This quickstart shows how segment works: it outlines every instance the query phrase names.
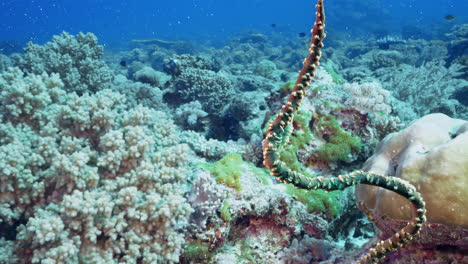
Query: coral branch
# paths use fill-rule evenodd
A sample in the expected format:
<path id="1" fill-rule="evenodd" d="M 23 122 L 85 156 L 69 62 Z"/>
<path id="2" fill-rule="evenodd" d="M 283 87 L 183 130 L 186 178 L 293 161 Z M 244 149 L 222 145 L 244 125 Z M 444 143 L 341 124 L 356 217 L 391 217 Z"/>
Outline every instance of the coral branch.
<path id="1" fill-rule="evenodd" d="M 321 54 L 322 42 L 325 37 L 325 18 L 323 0 L 318 0 L 316 7 L 316 19 L 312 31 L 312 35 L 308 57 L 304 60 L 302 69 L 299 73 L 297 80 L 287 102 L 273 121 L 269 125 L 265 138 L 262 143 L 263 147 L 264 164 L 278 180 L 293 184 L 298 187 L 310 190 L 322 189 L 330 191 L 335 190 L 341 190 L 359 184 L 365 184 L 378 186 L 397 193 L 406 198 L 412 203 L 413 209 L 413 219 L 399 232 L 387 240 L 380 242 L 356 263 L 365 263 L 372 262 L 376 263 L 381 259 L 390 251 L 395 250 L 404 244 L 409 242 L 420 229 L 425 220 L 425 205 L 423 199 L 413 186 L 404 180 L 394 177 L 388 177 L 362 171 L 356 171 L 352 173 L 335 177 L 309 177 L 298 172 L 291 170 L 280 158 L 279 151 L 288 141 L 293 129 L 292 124 L 293 119 L 301 104 L 302 100 L 319 64 Z"/>

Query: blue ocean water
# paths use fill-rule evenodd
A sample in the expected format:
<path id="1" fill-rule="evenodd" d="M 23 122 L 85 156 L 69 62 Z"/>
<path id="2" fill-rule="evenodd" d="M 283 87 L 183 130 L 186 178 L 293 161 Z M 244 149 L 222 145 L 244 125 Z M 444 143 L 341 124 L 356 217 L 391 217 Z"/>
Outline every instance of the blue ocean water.
<path id="1" fill-rule="evenodd" d="M 295 79 L 309 48 L 310 29 L 315 19 L 315 0 L 176 0 L 172 1 L 66 0 L 0 0 L 0 264 L 21 263 L 305 263 L 350 263 L 360 258 L 376 239 L 395 234 L 403 220 L 385 210 L 400 212 L 405 208 L 383 194 L 370 191 L 329 191 L 337 186 L 322 183 L 324 178 L 355 185 L 361 170 L 402 178 L 419 173 L 417 179 L 407 179 L 421 193 L 422 199 L 411 191 L 405 197 L 418 202 L 417 223 L 425 221 L 422 198 L 427 202 L 428 231 L 413 244 L 389 254 L 384 263 L 468 263 L 466 211 L 468 128 L 468 83 L 468 0 L 325 0 L 327 37 L 321 54 L 321 39 L 313 45 L 308 73 L 299 77 L 301 83 L 316 74 L 300 110 L 295 109 L 287 129 L 274 119 L 288 97 L 300 105 L 301 91 L 291 93 Z M 271 177 L 268 163 L 287 167 L 305 177 L 323 176 L 316 192 L 312 184 L 292 185 L 290 172 Z M 403 194 L 407 183 L 397 188 L 393 181 L 368 174 L 366 181 Z M 266 128 L 273 123 L 277 130 Z"/>
<path id="2" fill-rule="evenodd" d="M 305 0 L 282 1 L 252 0 L 237 0 L 233 1 L 217 0 L 189 0 L 167 1 L 158 0 L 152 1 L 84 0 L 80 1 L 66 0 L 30 0 L 1 0 L 0 5 L 0 39 L 16 41 L 20 43 L 30 41 L 42 43 L 50 39 L 52 35 L 65 31 L 74 34 L 81 32 L 94 32 L 103 44 L 115 44 L 132 39 L 147 39 L 151 38 L 195 40 L 209 39 L 213 40 L 222 39 L 246 30 L 256 30 L 267 33 L 272 30 L 287 30 L 301 32 L 308 32 L 313 20 L 314 7 L 315 1 Z M 403 26 L 411 25 L 429 31 L 433 28 L 440 29 L 449 28 L 455 23 L 466 23 L 468 19 L 468 1 L 454 0 L 437 1 L 433 0 L 370 0 L 364 1 L 326 0 L 329 30 L 335 29 L 339 31 L 373 33 L 372 31 L 384 31 L 397 35 Z M 452 21 L 443 20 L 446 15 L 453 15 L 457 18 Z M 277 28 L 271 29 L 273 23 Z"/>

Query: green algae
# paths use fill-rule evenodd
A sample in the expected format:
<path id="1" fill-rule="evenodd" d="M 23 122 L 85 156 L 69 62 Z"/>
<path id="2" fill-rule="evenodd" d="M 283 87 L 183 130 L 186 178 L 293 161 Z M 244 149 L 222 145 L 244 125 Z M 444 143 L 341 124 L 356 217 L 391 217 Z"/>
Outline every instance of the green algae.
<path id="1" fill-rule="evenodd" d="M 327 115 L 320 118 L 317 123 L 317 127 L 322 130 L 327 132 L 328 138 L 327 143 L 323 145 L 316 151 L 316 155 L 322 160 L 328 162 L 347 161 L 353 152 L 359 152 L 362 146 L 360 138 L 352 135 L 344 130 L 334 116 L 330 115 Z"/>

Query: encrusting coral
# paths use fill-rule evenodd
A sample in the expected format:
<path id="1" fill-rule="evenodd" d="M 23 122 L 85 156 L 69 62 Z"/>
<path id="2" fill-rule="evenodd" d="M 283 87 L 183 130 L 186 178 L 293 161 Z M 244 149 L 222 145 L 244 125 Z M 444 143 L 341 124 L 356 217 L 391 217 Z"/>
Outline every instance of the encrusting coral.
<path id="1" fill-rule="evenodd" d="M 358 261 L 358 263 L 377 262 L 384 257 L 389 252 L 395 250 L 411 240 L 414 235 L 418 233 L 422 225 L 425 221 L 425 205 L 420 195 L 412 185 L 405 181 L 394 177 L 387 177 L 380 175 L 362 171 L 356 171 L 352 173 L 335 177 L 322 177 L 324 176 L 311 177 L 292 170 L 281 160 L 280 151 L 287 143 L 290 136 L 293 130 L 292 123 L 295 115 L 300 107 L 303 98 L 309 85 L 313 78 L 321 56 L 321 50 L 325 36 L 325 18 L 323 0 L 318 0 L 316 6 L 316 19 L 311 32 L 312 36 L 308 57 L 303 62 L 304 67 L 299 73 L 298 78 L 286 104 L 282 107 L 281 111 L 269 125 L 265 138 L 262 143 L 264 154 L 264 164 L 279 181 L 291 183 L 298 187 L 311 190 L 322 189 L 329 191 L 340 190 L 359 184 L 365 184 L 377 186 L 393 191 L 406 198 L 411 202 L 413 217 L 411 221 L 400 231 L 388 239 L 380 242 Z"/>

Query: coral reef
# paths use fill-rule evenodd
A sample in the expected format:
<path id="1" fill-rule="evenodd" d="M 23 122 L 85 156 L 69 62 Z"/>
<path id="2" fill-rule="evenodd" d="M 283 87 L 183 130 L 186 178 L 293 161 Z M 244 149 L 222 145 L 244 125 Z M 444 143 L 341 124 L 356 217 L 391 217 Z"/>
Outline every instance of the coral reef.
<path id="1" fill-rule="evenodd" d="M 234 90 L 232 86 L 232 83 L 228 78 L 214 72 L 205 70 L 191 68 L 182 72 L 174 83 L 174 94 L 183 101 L 188 102 L 198 100 L 202 105 L 204 110 L 215 115 L 220 115 L 224 109 L 231 101 L 234 94 Z"/>
<path id="2" fill-rule="evenodd" d="M 0 72 L 1 72 L 5 70 L 9 67 L 12 66 L 12 63 L 9 57 L 2 54 L 0 54 Z"/>
<path id="3" fill-rule="evenodd" d="M 223 184 L 216 184 L 216 181 L 208 171 L 200 171 L 196 173 L 194 185 L 192 185 L 188 201 L 194 210 L 194 213 L 190 217 L 190 233 L 203 232 L 207 227 L 208 218 L 216 214 L 222 205 L 228 211 L 227 207 L 223 201 L 227 196 L 228 191 Z M 226 219 L 224 220 L 228 221 L 231 219 Z M 185 256 L 187 256 L 186 252 Z"/>
<path id="4" fill-rule="evenodd" d="M 384 84 L 384 88 L 394 93 L 396 98 L 412 106 L 412 109 L 416 112 L 418 116 L 423 116 L 427 114 L 440 112 L 452 116 L 463 119 L 467 119 L 468 108 L 456 100 L 452 98 L 453 94 L 458 91 L 468 86 L 468 81 L 457 78 L 462 74 L 461 70 L 463 67 L 457 64 L 453 64 L 448 68 L 444 68 L 444 61 L 432 61 L 417 68 L 409 65 L 401 65 L 396 69 L 391 69 L 392 71 L 396 70 L 400 73 L 397 75 L 388 71 L 382 74 L 380 78 Z M 425 93 L 421 94 L 421 89 L 424 89 Z M 406 80 L 412 80 L 410 83 Z"/>
<path id="5" fill-rule="evenodd" d="M 166 83 L 169 78 L 167 75 L 161 72 L 156 71 L 150 67 L 146 66 L 139 70 L 134 73 L 133 78 L 137 81 L 144 83 L 149 84 L 152 86 L 156 86 L 161 87 Z"/>
<path id="6" fill-rule="evenodd" d="M 428 222 L 435 222 L 450 225 L 459 225 L 466 228 L 466 216 L 464 208 L 465 193 L 463 189 L 468 183 L 463 175 L 467 173 L 467 168 L 465 160 L 467 147 L 466 133 L 468 122 L 457 119 L 452 119 L 442 114 L 432 114 L 419 119 L 400 132 L 388 135 L 381 143 L 376 152 L 364 165 L 363 169 L 376 173 L 399 177 L 410 181 L 423 193 L 431 194 L 426 199 Z M 372 187 L 360 186 L 358 196 L 369 208 L 394 219 L 406 219 L 409 215 L 409 211 L 403 200 L 389 192 Z M 378 197 L 378 202 L 371 201 Z M 449 199 L 450 205 L 446 206 Z"/>
<path id="7" fill-rule="evenodd" d="M 354 137 L 349 134 L 342 129 L 339 122 L 332 116 L 324 116 L 319 119 L 317 123 L 318 128 L 323 130 L 322 135 L 328 137 L 328 142 L 317 149 L 316 153 L 319 158 L 324 161 L 329 162 L 345 161 L 349 160 L 352 152 L 358 152 L 361 147 L 361 142 L 358 137 Z"/>
<path id="8" fill-rule="evenodd" d="M 467 52 L 468 44 L 468 24 L 463 24 L 459 25 L 454 25 L 450 33 L 446 34 L 450 39 L 450 43 L 448 47 L 449 55 L 447 59 L 447 64 L 451 64 L 455 61 L 462 62 L 464 57 L 466 59 L 467 55 L 468 56 Z"/>
<path id="9" fill-rule="evenodd" d="M 182 55 L 176 55 L 169 59 L 164 61 L 164 71 L 173 76 L 179 76 L 183 71 L 194 68 L 204 70 L 208 70 L 212 71 L 217 72 L 219 71 L 221 66 L 217 60 L 213 58 L 213 59 L 208 58 L 201 56 L 193 56 L 186 54 Z"/>
<path id="10" fill-rule="evenodd" d="M 267 60 L 263 60 L 261 61 L 260 61 L 254 71 L 255 74 L 265 77 L 270 77 L 270 76 L 276 69 L 276 65 L 271 61 Z"/>
<path id="11" fill-rule="evenodd" d="M 458 25 L 448 34 L 449 42 L 440 39 L 428 40 L 409 40 L 402 43 L 392 45 L 387 49 L 382 50 L 377 47 L 375 41 L 371 40 L 367 43 L 355 42 L 350 45 L 342 42 L 343 47 L 332 51 L 331 59 L 338 64 L 337 67 L 348 81 L 360 83 L 379 81 L 384 89 L 389 91 L 394 98 L 391 103 L 394 107 L 394 113 L 406 126 L 413 120 L 428 114 L 440 112 L 458 118 L 467 119 L 466 101 L 463 96 L 466 92 L 466 67 L 464 60 L 463 49 L 456 43 L 464 43 L 464 34 L 463 25 Z M 427 91 L 421 94 L 421 90 Z"/>
<path id="12" fill-rule="evenodd" d="M 346 84 L 343 85 L 343 90 L 347 91 L 351 96 L 345 101 L 345 105 L 349 105 L 363 113 L 379 113 L 383 115 L 389 115 L 392 110 L 390 106 L 391 100 L 390 94 L 388 90 L 383 89 L 379 83 L 375 82 L 369 83 L 364 83 L 360 85 L 356 83 Z"/>
<path id="13" fill-rule="evenodd" d="M 112 90 L 126 96 L 126 104 L 134 107 L 138 105 L 142 105 L 144 106 L 162 111 L 168 107 L 163 100 L 163 91 L 157 87 L 154 87 L 147 83 L 135 82 L 128 80 L 125 76 L 118 74 L 120 75 L 116 75 L 112 84 Z"/>
<path id="14" fill-rule="evenodd" d="M 179 106 L 176 110 L 174 117 L 176 122 L 182 127 L 186 130 L 191 130 L 205 133 L 208 131 L 209 127 L 208 113 L 202 109 L 202 104 L 196 100 L 189 103 L 183 104 Z"/>
<path id="15" fill-rule="evenodd" d="M 214 161 L 220 159 L 228 153 L 245 153 L 247 148 L 246 142 L 242 140 L 236 141 L 228 140 L 230 141 L 221 141 L 214 139 L 207 139 L 202 135 L 199 134 L 194 131 L 188 130 L 190 131 L 183 131 L 180 135 L 181 142 L 188 144 L 198 156 L 203 158 L 209 161 Z"/>
<path id="16" fill-rule="evenodd" d="M 318 68 L 311 91 L 303 98 L 303 102 L 293 121 L 294 130 L 290 138 L 290 143 L 283 150 L 281 154 L 288 166 L 292 166 L 297 170 L 304 164 L 307 168 L 301 172 L 317 174 L 345 173 L 350 170 L 359 168 L 358 164 L 370 156 L 379 142 L 384 136 L 401 128 L 402 123 L 398 117 L 393 115 L 395 111 L 392 103 L 394 99 L 388 91 L 383 89 L 378 82 L 362 83 L 346 83 L 340 84 L 335 82 L 331 74 L 322 68 Z M 271 112 L 279 111 L 281 106 L 279 103 L 286 99 L 287 94 L 290 90 L 290 83 L 286 83 L 282 88 L 271 93 L 267 100 Z M 340 150 L 333 155 L 329 155 L 334 150 Z M 299 134 L 303 139 L 296 140 Z M 347 150 L 345 155 L 339 151 Z"/>
<path id="17" fill-rule="evenodd" d="M 41 74 L 46 71 L 49 74 L 57 72 L 64 83 L 64 89 L 69 92 L 73 91 L 82 94 L 86 91 L 95 92 L 109 87 L 109 83 L 113 79 L 113 75 L 104 62 L 100 60 L 103 54 L 103 46 L 98 45 L 96 36 L 91 33 L 84 34 L 80 33 L 75 37 L 65 32 L 60 35 L 54 36 L 53 40 L 42 46 L 29 42 L 26 47 L 23 55 L 16 64 L 26 73 Z"/>
<path id="18" fill-rule="evenodd" d="M 176 263 L 182 251 L 184 242 L 183 227 L 187 225 L 191 207 L 185 202 L 183 186 L 188 174 L 185 168 L 190 156 L 189 146 L 179 143 L 174 127 L 162 114 L 143 107 L 127 109 L 123 95 L 104 89 L 91 96 L 87 94 L 81 96 L 71 93 L 67 94 L 58 74 L 26 75 L 17 68 L 11 68 L 0 76 L 1 103 L 0 154 L 2 158 L 0 173 L 1 226 L 16 240 L 5 240 L 3 231 L 1 243 L 6 255 L 30 263 L 78 263 L 82 262 L 105 263 L 121 262 L 132 263 L 139 261 L 146 263 L 157 262 Z"/>
<path id="19" fill-rule="evenodd" d="M 434 254 L 446 259 L 458 259 L 458 253 L 441 250 L 442 247 L 448 247 L 465 249 L 468 234 L 466 196 L 468 165 L 466 161 L 468 146 L 468 121 L 450 118 L 442 114 L 430 114 L 416 121 L 402 131 L 388 135 L 381 143 L 376 152 L 364 165 L 363 169 L 370 172 L 402 178 L 412 183 L 425 198 L 427 211 L 427 221 L 413 243 L 407 248 L 417 258 L 422 260 L 428 257 L 424 250 L 432 249 Z M 363 185 L 357 187 L 356 193 L 358 202 L 365 211 L 371 214 L 381 232 L 382 237 L 388 236 L 390 231 L 398 229 L 410 216 L 410 206 L 405 200 L 391 192 L 376 187 Z M 405 262 L 400 253 L 395 255 L 392 259 Z M 446 263 L 439 260 L 432 263 Z"/>
<path id="20" fill-rule="evenodd" d="M 222 42 L 210 37 L 199 42 L 194 38 L 189 41 L 154 39 L 112 43 L 106 42 L 106 54 L 92 33 L 72 35 L 64 32 L 43 45 L 28 43 L 22 55 L 16 44 L 11 50 L 9 41 L 0 44 L 0 123 L 0 263 L 323 263 L 377 262 L 382 263 L 465 263 L 467 230 L 465 218 L 466 132 L 466 121 L 432 113 L 439 112 L 458 118 L 467 118 L 466 25 L 427 30 L 419 25 L 404 26 L 401 37 L 392 25 L 382 28 L 374 23 L 362 23 L 362 19 L 385 19 L 385 10 L 375 1 L 360 3 L 344 0 L 339 4 L 350 9 L 344 16 L 332 8 L 336 21 L 361 22 L 351 30 L 331 29 L 325 54 L 321 54 L 325 19 L 322 0 L 318 0 L 316 20 L 308 53 L 307 40 L 287 25 L 274 24 L 268 28 L 250 29 Z M 423 224 L 425 205 L 418 193 L 427 201 L 427 223 Z M 303 66 L 298 79 L 296 69 Z M 361 183 L 356 190 L 349 187 Z"/>
<path id="21" fill-rule="evenodd" d="M 250 263 L 254 261 L 261 261 L 265 263 L 288 263 L 286 254 L 295 248 L 294 240 L 315 239 L 339 252 L 346 251 L 339 248 L 330 237 L 327 221 L 335 219 L 344 209 L 342 203 L 349 204 L 340 193 L 329 195 L 323 192 L 310 192 L 296 188 L 289 184 L 276 184 L 265 169 L 255 167 L 252 163 L 244 161 L 239 154 L 230 153 L 217 162 L 198 164 L 208 170 L 212 176 L 208 180 L 206 172 L 199 172 L 200 180 L 195 183 L 197 191 L 193 192 L 190 201 L 200 201 L 191 206 L 200 210 L 195 215 L 205 229 L 195 227 L 190 234 L 189 239 L 190 250 L 189 254 L 184 254 L 184 261 L 200 261 L 210 263 Z M 216 207 L 216 214 L 206 214 L 205 212 L 211 211 Z M 193 254 L 193 249 L 197 249 L 198 254 Z M 214 180 L 218 181 L 218 185 L 214 185 Z"/>
<path id="22" fill-rule="evenodd" d="M 317 10 L 315 23 L 312 29 L 312 37 L 308 57 L 304 60 L 302 69 L 299 73 L 299 76 L 286 104 L 284 104 L 280 112 L 273 121 L 271 121 L 267 130 L 265 138 L 262 143 L 264 154 L 264 164 L 278 180 L 293 184 L 297 187 L 309 190 L 323 189 L 328 191 L 337 190 L 341 190 L 360 183 L 377 186 L 393 191 L 397 193 L 410 201 L 413 210 L 412 220 L 398 232 L 387 239 L 376 244 L 375 248 L 371 248 L 368 253 L 359 259 L 357 263 L 366 263 L 370 261 L 377 262 L 384 257 L 389 252 L 398 249 L 402 245 L 409 242 L 415 234 L 419 232 L 422 225 L 425 221 L 425 205 L 423 200 L 420 195 L 412 185 L 407 182 L 395 177 L 386 177 L 381 175 L 360 171 L 336 177 L 326 177 L 320 176 L 314 177 L 310 177 L 299 172 L 294 171 L 288 167 L 286 163 L 280 159 L 281 156 L 280 151 L 287 142 L 294 128 L 291 123 L 301 104 L 306 91 L 315 74 L 315 70 L 319 64 L 323 42 L 322 42 L 325 37 L 325 18 L 323 1 L 319 0 L 316 5 Z"/>

